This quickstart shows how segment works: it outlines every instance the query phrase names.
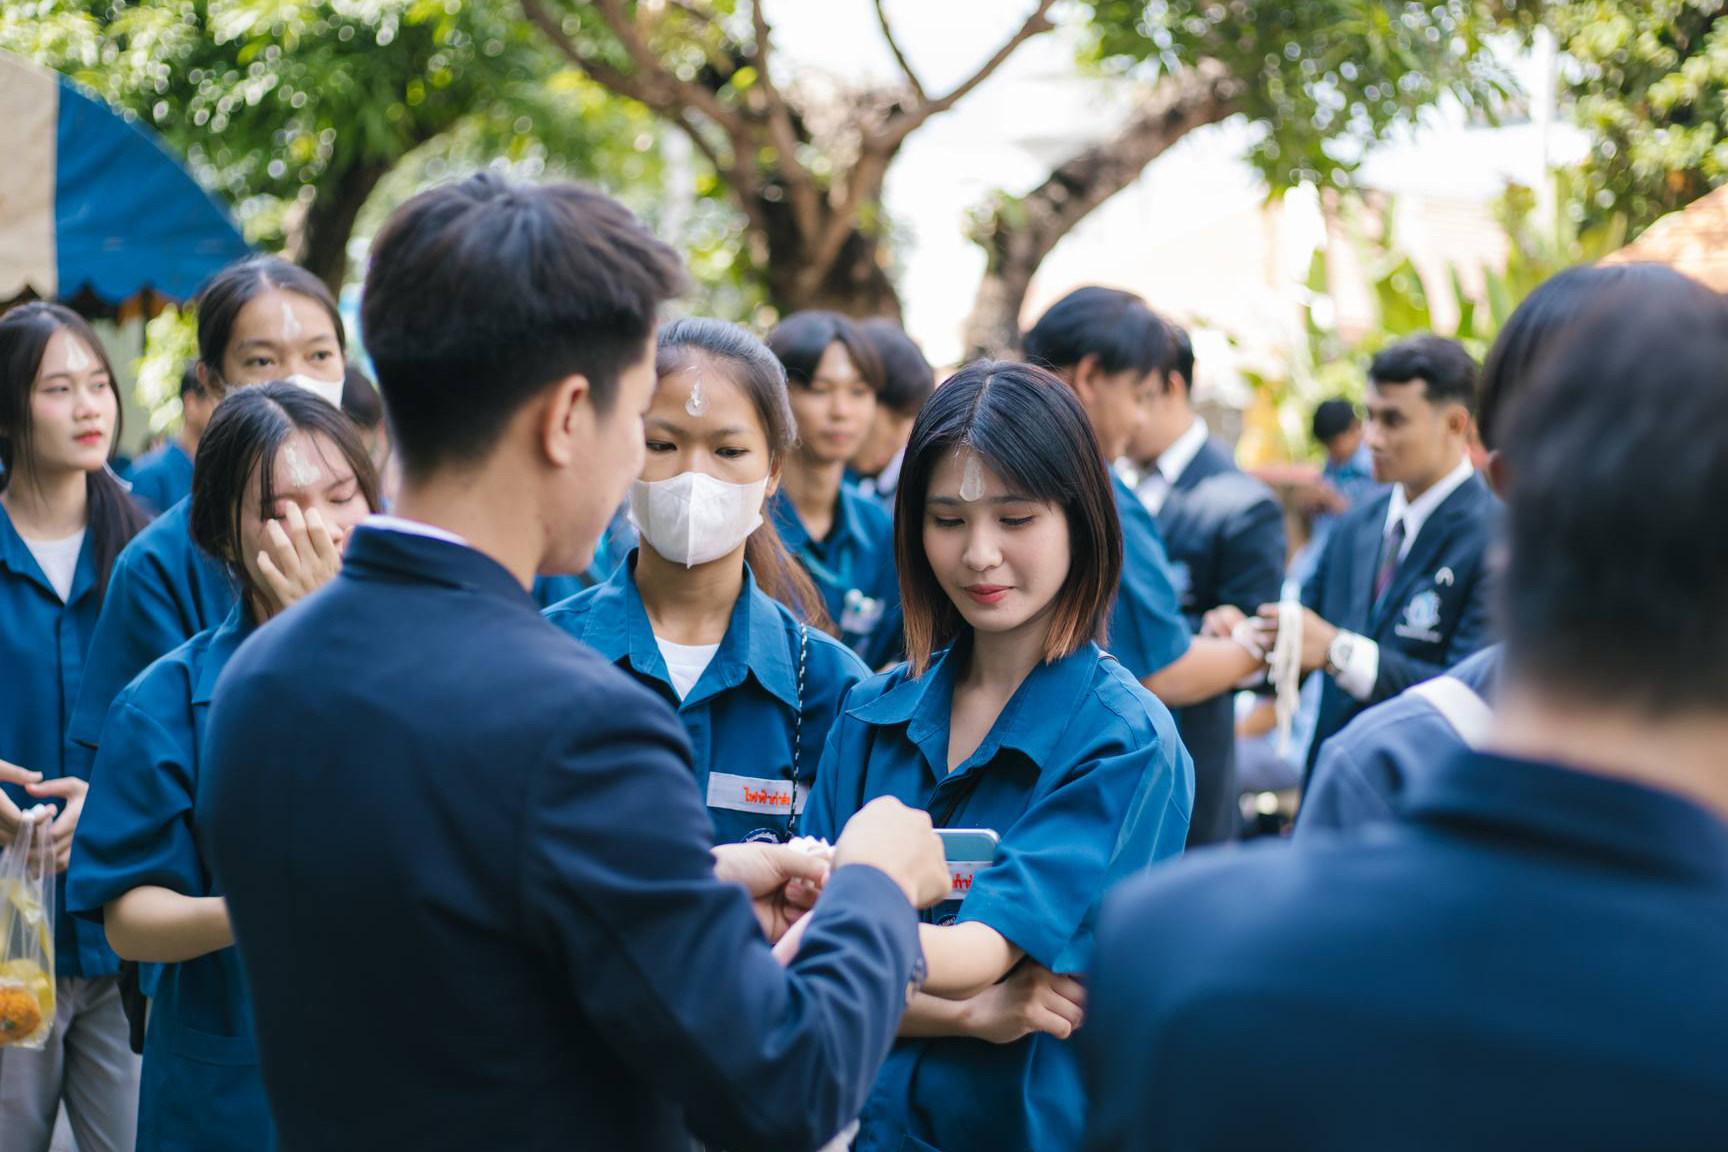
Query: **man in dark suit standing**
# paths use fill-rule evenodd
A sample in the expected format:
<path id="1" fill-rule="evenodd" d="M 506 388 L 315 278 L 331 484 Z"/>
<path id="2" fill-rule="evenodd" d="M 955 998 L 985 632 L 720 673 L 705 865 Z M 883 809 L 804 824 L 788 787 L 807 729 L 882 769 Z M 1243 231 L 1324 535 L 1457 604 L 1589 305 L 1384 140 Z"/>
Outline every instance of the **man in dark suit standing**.
<path id="1" fill-rule="evenodd" d="M 1129 449 L 1130 461 L 1138 466 L 1136 493 L 1156 518 L 1163 535 L 1181 611 L 1193 632 L 1200 633 L 1203 616 L 1224 604 L 1249 612 L 1279 596 L 1286 552 L 1282 511 L 1272 491 L 1237 468 L 1230 448 L 1213 436 L 1191 402 L 1195 358 L 1190 337 L 1181 327 L 1167 320 L 1166 360 L 1145 400 L 1146 417 Z M 1234 839 L 1241 825 L 1236 779 L 1234 691 L 1227 691 L 1173 711 L 1183 740 L 1195 762 L 1196 791 L 1188 842 L 1189 847 Z"/>
<path id="2" fill-rule="evenodd" d="M 880 802 L 845 827 L 797 957 L 783 969 L 769 949 L 799 910 L 787 881 L 816 873 L 788 846 L 714 847 L 682 725 L 663 703 L 544 620 L 527 592 L 537 573 L 581 572 L 644 459 L 643 413 L 653 396 L 656 310 L 683 280 L 677 258 L 617 203 L 573 185 L 512 186 L 490 173 L 424 193 L 394 214 L 374 244 L 361 314 L 405 472 L 394 516 L 371 518 L 351 537 L 343 572 L 333 584 L 258 630 L 233 658 L 217 688 L 198 803 L 256 1007 L 261 1068 L 283 1150 L 688 1149 L 690 1132 L 721 1146 L 809 1152 L 853 1119 L 893 1038 L 919 958 L 915 909 L 947 894 L 949 877 L 927 815 Z"/>
<path id="3" fill-rule="evenodd" d="M 1728 304 L 1692 283 L 1613 300 L 1542 366 L 1513 410 L 1502 444 L 1511 487 L 1504 674 L 1484 751 L 1452 747 L 1402 792 L 1398 821 L 1192 860 L 1125 884 L 1104 911 L 1084 1030 L 1093 1152 L 1211 1151 L 1265 1146 L 1330 1152 L 1717 1149 L 1728 1121 L 1728 981 L 1728 761 L 1728 320 Z"/>
<path id="4" fill-rule="evenodd" d="M 1490 574 L 1489 547 L 1497 528 L 1499 503 L 1471 464 L 1468 449 L 1477 379 L 1477 364 L 1456 341 L 1422 334 L 1393 344 L 1375 356 L 1369 369 L 1366 436 L 1377 481 L 1393 485 L 1383 496 L 1357 504 L 1337 525 L 1315 571 L 1303 589 L 1302 671 L 1325 671 L 1318 719 L 1306 762 L 1309 772 L 1323 742 L 1363 709 L 1443 672 L 1492 641 L 1489 616 Z M 1260 608 L 1264 644 L 1270 652 L 1277 638 L 1278 605 L 1266 604 Z"/>

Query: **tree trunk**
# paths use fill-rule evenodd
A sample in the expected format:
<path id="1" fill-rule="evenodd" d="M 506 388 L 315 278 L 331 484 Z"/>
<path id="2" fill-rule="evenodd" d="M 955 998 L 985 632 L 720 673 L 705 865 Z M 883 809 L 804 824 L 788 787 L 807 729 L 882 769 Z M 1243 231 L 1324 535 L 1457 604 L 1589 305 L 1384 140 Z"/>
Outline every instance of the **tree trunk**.
<path id="1" fill-rule="evenodd" d="M 987 252 L 987 267 L 963 336 L 969 357 L 1008 355 L 1019 349 L 1020 312 L 1036 269 L 1060 239 L 1096 207 L 1137 179 L 1145 167 L 1195 128 L 1225 120 L 1233 111 L 1244 84 L 1217 61 L 1207 60 L 1192 68 L 1163 76 L 1117 135 L 1086 149 L 1059 166 L 1043 183 L 1021 199 L 1001 202 L 974 238 Z"/>
<path id="2" fill-rule="evenodd" d="M 334 294 L 340 294 L 347 267 L 347 246 L 360 211 L 377 184 L 389 172 L 389 166 L 378 162 L 358 161 L 325 173 L 289 247 L 293 260 L 325 282 Z"/>
<path id="3" fill-rule="evenodd" d="M 900 324 L 902 316 L 900 298 L 882 262 L 880 239 L 860 228 L 851 229 L 826 274 L 812 285 L 800 272 L 813 264 L 808 235 L 797 227 L 784 200 L 759 199 L 757 203 L 758 217 L 767 223 L 763 233 L 767 254 L 765 273 L 769 302 L 782 316 L 805 309 L 832 310 L 854 318 L 886 317 Z"/>

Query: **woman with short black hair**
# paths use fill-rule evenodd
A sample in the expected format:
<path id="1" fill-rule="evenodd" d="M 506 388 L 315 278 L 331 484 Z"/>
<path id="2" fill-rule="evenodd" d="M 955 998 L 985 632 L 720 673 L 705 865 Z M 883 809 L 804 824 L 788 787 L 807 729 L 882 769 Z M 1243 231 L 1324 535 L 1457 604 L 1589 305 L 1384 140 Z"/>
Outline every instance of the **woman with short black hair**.
<path id="1" fill-rule="evenodd" d="M 908 663 L 854 688 L 830 737 L 805 824 L 812 835 L 831 836 L 864 804 L 886 794 L 928 810 L 938 829 L 988 830 L 1000 837 L 996 850 L 949 863 L 957 879 L 950 900 L 923 913 L 920 938 L 929 973 L 861 1117 L 858 1150 L 936 1147 L 948 1152 L 1054 1152 L 1078 1147 L 1084 1113 L 1077 1061 L 1064 1041 L 1081 1017 L 1077 975 L 1088 966 L 1096 907 L 1109 885 L 1183 849 L 1193 797 L 1193 767 L 1167 710 L 1100 646 L 1124 554 L 1110 478 L 1086 413 L 1060 380 L 1029 365 L 979 362 L 957 372 L 925 405 L 912 430 L 895 514 Z"/>

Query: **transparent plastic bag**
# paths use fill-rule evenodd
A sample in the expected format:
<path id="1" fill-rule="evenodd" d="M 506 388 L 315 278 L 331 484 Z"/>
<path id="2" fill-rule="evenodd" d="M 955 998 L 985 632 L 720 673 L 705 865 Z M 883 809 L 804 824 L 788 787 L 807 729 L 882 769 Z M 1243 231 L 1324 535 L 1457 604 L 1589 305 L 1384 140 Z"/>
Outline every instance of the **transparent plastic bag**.
<path id="1" fill-rule="evenodd" d="M 12 844 L 0 854 L 0 1047 L 42 1049 L 55 1020 L 55 935 L 54 931 L 55 863 L 51 826 L 54 809 L 43 804 L 28 810 Z"/>

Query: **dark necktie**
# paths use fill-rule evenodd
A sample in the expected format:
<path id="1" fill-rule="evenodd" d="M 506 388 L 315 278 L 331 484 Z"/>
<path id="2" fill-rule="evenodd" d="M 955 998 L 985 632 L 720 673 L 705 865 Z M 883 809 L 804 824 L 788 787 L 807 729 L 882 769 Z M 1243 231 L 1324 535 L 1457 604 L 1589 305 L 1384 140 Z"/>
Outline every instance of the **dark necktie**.
<path id="1" fill-rule="evenodd" d="M 1378 604 L 1385 593 L 1398 566 L 1400 554 L 1405 537 L 1405 521 L 1401 516 L 1386 535 L 1381 561 L 1374 585 L 1374 603 Z"/>

